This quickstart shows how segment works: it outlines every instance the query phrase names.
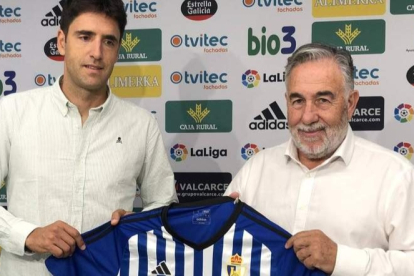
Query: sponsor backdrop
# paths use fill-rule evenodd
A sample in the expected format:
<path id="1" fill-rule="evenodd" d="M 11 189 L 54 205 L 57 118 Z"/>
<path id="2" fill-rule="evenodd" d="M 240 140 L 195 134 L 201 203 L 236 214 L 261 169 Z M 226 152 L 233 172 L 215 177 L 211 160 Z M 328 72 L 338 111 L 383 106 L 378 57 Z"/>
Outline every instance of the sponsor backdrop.
<path id="1" fill-rule="evenodd" d="M 313 41 L 326 42 L 349 50 L 355 59 L 355 84 L 362 96 L 350 125 L 357 134 L 397 152 L 414 162 L 414 0 L 192 0 L 150 1 L 125 0 L 125 9 L 128 14 L 128 24 L 122 42 L 118 62 L 108 83 L 114 93 L 149 110 L 158 121 L 175 175 L 177 192 L 181 201 L 186 202 L 221 195 L 246 160 L 265 148 L 284 142 L 289 136 L 286 114 L 284 65 L 288 56 L 300 45 Z M 32 1 L 16 0 L 2 0 L 0 4 L 0 97 L 38 87 L 52 85 L 63 71 L 63 59 L 56 47 L 56 36 L 61 13 L 61 1 L 53 0 Z M 1 204 L 7 205 L 6 185 L 2 183 L 0 193 Z M 141 205 L 138 189 L 136 207 Z"/>

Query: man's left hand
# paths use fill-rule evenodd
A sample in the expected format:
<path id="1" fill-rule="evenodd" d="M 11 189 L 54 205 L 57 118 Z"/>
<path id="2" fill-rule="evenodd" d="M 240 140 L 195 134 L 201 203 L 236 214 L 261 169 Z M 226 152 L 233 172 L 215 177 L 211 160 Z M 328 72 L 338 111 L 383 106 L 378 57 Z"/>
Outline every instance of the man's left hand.
<path id="1" fill-rule="evenodd" d="M 287 249 L 293 247 L 297 257 L 308 269 L 312 269 L 317 268 L 329 274 L 333 272 L 335 265 L 337 253 L 337 244 L 334 242 L 321 231 L 319 230 L 312 230 L 308 231 L 303 231 L 298 233 L 293 236 L 287 241 L 285 246 Z"/>
<path id="2" fill-rule="evenodd" d="M 121 217 L 125 216 L 126 215 L 134 213 L 132 212 L 121 209 L 116 209 L 112 214 L 111 221 L 111 225 L 114 226 L 118 224 Z"/>

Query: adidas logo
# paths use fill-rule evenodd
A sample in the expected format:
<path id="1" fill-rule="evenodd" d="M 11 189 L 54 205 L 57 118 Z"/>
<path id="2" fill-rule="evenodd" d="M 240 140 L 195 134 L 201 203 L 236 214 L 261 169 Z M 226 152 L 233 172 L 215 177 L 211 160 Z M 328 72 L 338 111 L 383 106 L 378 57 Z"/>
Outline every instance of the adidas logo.
<path id="1" fill-rule="evenodd" d="M 268 108 L 264 109 L 259 115 L 254 118 L 254 121 L 249 124 L 249 128 L 252 130 L 269 130 L 288 129 L 288 126 L 285 114 L 282 111 L 276 101 L 275 101 L 270 104 Z"/>
<path id="2" fill-rule="evenodd" d="M 47 17 L 41 20 L 41 25 L 45 27 L 50 26 L 58 26 L 60 23 L 60 19 L 62 12 L 62 7 L 64 3 L 64 0 L 61 0 L 58 5 L 57 5 L 53 7 L 51 12 L 49 12 L 44 16 Z"/>
<path id="3" fill-rule="evenodd" d="M 162 261 L 151 273 L 153 275 L 163 275 L 161 276 L 168 275 L 172 275 L 165 262 L 166 261 Z"/>

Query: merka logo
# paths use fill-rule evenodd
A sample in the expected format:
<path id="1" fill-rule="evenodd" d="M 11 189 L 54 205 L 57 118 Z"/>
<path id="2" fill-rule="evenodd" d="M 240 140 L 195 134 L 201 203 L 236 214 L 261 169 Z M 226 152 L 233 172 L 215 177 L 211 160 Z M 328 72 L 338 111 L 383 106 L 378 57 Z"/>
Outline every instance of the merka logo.
<path id="1" fill-rule="evenodd" d="M 8 94 L 16 93 L 17 89 L 17 85 L 15 81 L 16 73 L 15 71 L 4 71 L 4 75 L 5 79 L 3 81 L 0 77 L 0 96 L 4 95 L 5 96 L 10 95 Z"/>
<path id="2" fill-rule="evenodd" d="M 64 56 L 60 55 L 57 45 L 57 38 L 55 37 L 46 42 L 46 43 L 44 47 L 44 51 L 47 57 L 55 61 L 62 61 L 64 60 Z"/>
<path id="3" fill-rule="evenodd" d="M 210 18 L 217 12 L 218 6 L 216 0 L 186 0 L 182 3 L 181 7 L 181 11 L 184 16 L 190 20 L 199 21 L 205 20 Z"/>
<path id="4" fill-rule="evenodd" d="M 252 143 L 248 143 L 242 147 L 241 150 L 241 157 L 245 160 L 247 161 L 248 160 L 260 151 L 257 145 Z"/>
<path id="5" fill-rule="evenodd" d="M 408 82 L 413 86 L 414 86 L 414 66 L 412 66 L 407 72 L 406 77 Z"/>
<path id="6" fill-rule="evenodd" d="M 187 112 L 193 119 L 194 119 L 196 123 L 201 123 L 204 118 L 210 113 L 210 109 L 209 111 L 206 107 L 202 112 L 201 104 L 196 104 L 195 112 L 191 107 Z"/>
<path id="7" fill-rule="evenodd" d="M 267 53 L 271 55 L 275 55 L 279 53 L 279 50 L 283 54 L 290 54 L 294 52 L 296 48 L 296 40 L 293 36 L 296 30 L 295 26 L 286 26 L 281 28 L 284 35 L 282 39 L 285 43 L 281 46 L 281 41 L 278 35 L 272 34 L 268 38 L 266 34 L 267 30 L 266 27 L 262 27 L 261 31 L 263 36 L 259 37 L 253 34 L 253 29 L 248 27 L 248 55 L 252 56 L 260 54 L 265 56 Z"/>
<path id="8" fill-rule="evenodd" d="M 413 107 L 409 104 L 405 104 L 403 103 L 398 106 L 398 107 L 394 109 L 394 116 L 396 120 L 402 123 L 410 122 L 413 119 L 414 111 Z"/>
<path id="9" fill-rule="evenodd" d="M 170 150 L 170 157 L 177 162 L 179 162 L 183 161 L 187 158 L 188 152 L 188 151 L 185 145 L 181 144 L 175 144 Z"/>
<path id="10" fill-rule="evenodd" d="M 412 157 L 414 152 L 414 148 L 413 147 L 410 143 L 406 142 L 400 142 L 399 144 L 394 147 L 394 151 L 400 154 L 409 160 L 411 160 Z"/>
<path id="11" fill-rule="evenodd" d="M 134 39 L 132 39 L 132 33 L 130 33 L 126 32 L 126 40 L 122 39 L 121 45 L 125 50 L 128 53 L 132 52 L 132 51 L 135 47 L 140 41 L 138 38 L 139 37 L 134 37 Z"/>
<path id="12" fill-rule="evenodd" d="M 259 115 L 254 118 L 254 121 L 249 124 L 249 128 L 252 130 L 281 130 L 288 129 L 288 125 L 287 122 L 286 117 L 280 108 L 276 101 L 272 102 L 268 108 L 264 109 Z"/>
<path id="13" fill-rule="evenodd" d="M 41 25 L 45 27 L 50 26 L 54 27 L 55 26 L 59 26 L 62 13 L 62 8 L 64 4 L 64 0 L 61 0 L 58 5 L 55 5 L 52 9 L 52 11 L 48 12 L 45 16 L 45 18 L 41 20 Z"/>
<path id="14" fill-rule="evenodd" d="M 348 24 L 350 25 L 345 25 L 345 32 L 340 29 L 335 33 L 344 41 L 345 45 L 351 45 L 353 41 L 353 40 L 362 32 L 358 30 L 358 28 L 352 31 L 352 24 Z"/>
<path id="15" fill-rule="evenodd" d="M 259 74 L 256 70 L 252 70 L 248 69 L 242 76 L 242 83 L 245 87 L 249 88 L 253 88 L 258 86 L 260 82 L 260 78 L 261 79 Z"/>
<path id="16" fill-rule="evenodd" d="M 157 18 L 157 13 L 156 15 L 157 9 L 156 7 L 157 3 L 155 2 L 148 2 L 150 3 L 144 2 L 139 2 L 135 0 L 130 0 L 129 3 L 124 3 L 125 12 L 129 12 L 129 13 L 133 14 L 134 19 L 146 19 Z"/>
<path id="17" fill-rule="evenodd" d="M 312 15 L 315 17 L 341 17 L 358 16 L 362 16 L 383 15 L 386 9 L 386 5 L 385 0 L 312 0 Z"/>

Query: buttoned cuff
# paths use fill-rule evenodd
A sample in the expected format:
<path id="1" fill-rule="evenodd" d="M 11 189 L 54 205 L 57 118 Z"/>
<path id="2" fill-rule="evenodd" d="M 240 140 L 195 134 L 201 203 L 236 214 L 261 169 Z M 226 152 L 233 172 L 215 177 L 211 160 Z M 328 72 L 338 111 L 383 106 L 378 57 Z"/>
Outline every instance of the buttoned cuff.
<path id="1" fill-rule="evenodd" d="M 18 221 L 20 222 L 14 224 L 11 229 L 9 239 L 10 243 L 7 251 L 14 254 L 21 256 L 25 255 L 25 244 L 27 237 L 34 229 L 38 228 L 38 226 L 24 221 Z"/>
<path id="2" fill-rule="evenodd" d="M 359 276 L 359 275 L 363 276 L 369 261 L 369 255 L 365 250 L 352 248 L 347 246 L 338 244 L 338 248 L 335 266 L 332 276 L 344 276 L 348 275 Z"/>

